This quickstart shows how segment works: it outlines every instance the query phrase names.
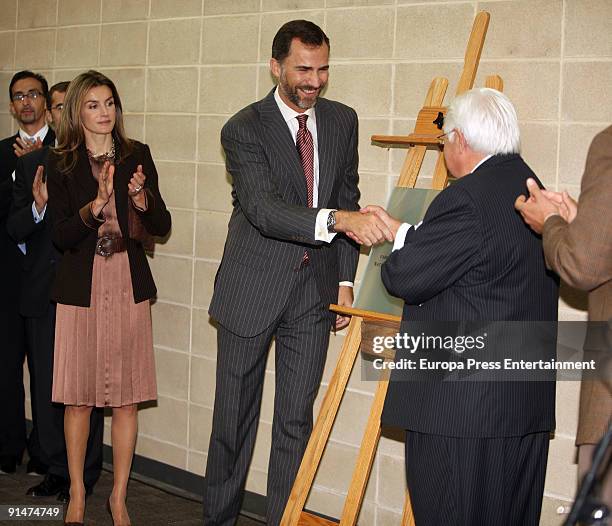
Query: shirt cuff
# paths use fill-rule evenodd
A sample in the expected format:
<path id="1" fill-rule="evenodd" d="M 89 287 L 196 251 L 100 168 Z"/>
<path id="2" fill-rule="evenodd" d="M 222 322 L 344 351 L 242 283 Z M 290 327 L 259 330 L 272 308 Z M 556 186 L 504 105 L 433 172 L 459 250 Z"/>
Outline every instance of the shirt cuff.
<path id="1" fill-rule="evenodd" d="M 42 210 L 40 214 L 38 212 L 35 205 L 35 201 L 32 204 L 32 211 L 34 222 L 37 224 L 43 221 L 45 214 L 47 206 L 46 203 Z"/>
<path id="2" fill-rule="evenodd" d="M 393 247 L 392 251 L 398 250 L 404 247 L 405 241 L 406 236 L 409 230 L 413 225 L 406 223 L 402 223 L 398 229 L 396 233 Z M 416 230 L 422 225 L 423 221 L 420 221 L 418 224 L 414 225 L 414 230 Z"/>
<path id="3" fill-rule="evenodd" d="M 148 208 L 148 202 L 149 202 L 148 198 L 147 189 L 143 192 L 145 203 L 145 204 L 144 208 L 140 208 L 140 207 L 136 205 L 133 199 L 130 199 L 131 203 L 134 208 L 135 209 L 142 213 L 143 213 L 147 212 Z"/>
<path id="4" fill-rule="evenodd" d="M 336 232 L 328 232 L 327 227 L 327 220 L 330 212 L 335 209 L 320 209 L 316 217 L 315 230 L 315 240 L 319 241 L 323 241 L 329 243 L 333 240 L 336 235 Z"/>
<path id="5" fill-rule="evenodd" d="M 341 281 L 340 283 L 339 281 L 339 286 L 345 286 L 353 288 L 354 287 L 354 283 L 349 281 Z"/>
<path id="6" fill-rule="evenodd" d="M 408 223 L 402 223 L 399 227 L 396 233 L 392 251 L 400 250 L 404 246 L 405 242 L 405 238 L 408 231 L 412 225 Z"/>
<path id="7" fill-rule="evenodd" d="M 103 212 L 100 212 L 100 215 L 96 217 L 93 213 L 92 208 L 93 200 L 85 205 L 79 210 L 79 214 L 83 223 L 89 228 L 97 231 L 99 226 L 106 221 L 106 219 Z"/>

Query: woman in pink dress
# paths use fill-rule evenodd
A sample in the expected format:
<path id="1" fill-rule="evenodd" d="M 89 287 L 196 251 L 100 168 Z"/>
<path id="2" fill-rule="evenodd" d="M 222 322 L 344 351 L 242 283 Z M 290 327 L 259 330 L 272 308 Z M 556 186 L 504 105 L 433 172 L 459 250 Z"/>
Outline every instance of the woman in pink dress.
<path id="1" fill-rule="evenodd" d="M 95 407 L 112 407 L 112 434 L 114 485 L 107 504 L 115 525 L 130 525 L 126 504 L 127 487 L 137 433 L 137 403 L 156 399 L 156 384 L 151 325 L 150 300 L 157 294 L 145 253 L 154 236 L 165 236 L 171 228 L 171 219 L 158 188 L 158 178 L 148 146 L 127 138 L 124 131 L 121 102 L 113 82 L 99 72 L 87 71 L 71 82 L 65 98 L 57 148 L 50 153 L 47 171 L 49 202 L 54 242 L 63 253 L 52 294 L 57 306 L 53 386 L 52 401 L 65 404 L 65 433 L 70 479 L 70 499 L 65 519 L 65 524 L 82 524 L 85 511 L 84 462 L 91 410 Z"/>

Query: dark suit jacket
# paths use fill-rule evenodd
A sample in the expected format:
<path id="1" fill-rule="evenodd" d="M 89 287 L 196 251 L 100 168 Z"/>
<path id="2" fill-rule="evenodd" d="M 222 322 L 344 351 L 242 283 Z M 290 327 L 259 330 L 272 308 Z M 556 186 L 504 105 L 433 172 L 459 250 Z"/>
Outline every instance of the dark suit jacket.
<path id="1" fill-rule="evenodd" d="M 307 208 L 307 192 L 304 174 L 295 144 L 271 92 L 266 98 L 245 108 L 232 117 L 222 129 L 221 140 L 226 156 L 226 166 L 233 179 L 233 212 L 229 223 L 223 258 L 215 280 L 215 287 L 209 313 L 228 329 L 241 336 L 255 336 L 269 326 L 285 306 L 306 248 L 322 301 L 326 305 L 337 302 L 338 281 L 354 281 L 359 248 L 340 234 L 329 244 L 315 240 L 315 220 L 319 209 Z M 358 210 L 358 123 L 355 111 L 343 104 L 319 98 L 316 108 L 319 167 L 318 207 Z"/>
<path id="2" fill-rule="evenodd" d="M 8 216 L 10 210 L 12 199 L 13 180 L 9 178 L 0 180 L 0 222 L 4 222 Z"/>
<path id="3" fill-rule="evenodd" d="M 0 181 L 4 181 L 11 178 L 12 174 L 15 169 L 18 157 L 15 155 L 13 145 L 19 135 L 18 133 L 0 141 Z"/>
<path id="4" fill-rule="evenodd" d="M 12 188 L 12 174 L 15 169 L 18 157 L 14 153 L 13 145 L 18 137 L 18 133 L 0 141 L 0 222 L 3 228 L 0 236 L 4 236 L 4 223 L 7 219 L 11 204 Z"/>
<path id="5" fill-rule="evenodd" d="M 473 173 L 463 177 L 439 194 L 428 209 L 422 225 L 417 230 L 409 229 L 404 247 L 392 253 L 382 268 L 383 281 L 389 292 L 405 300 L 402 325 L 404 331 L 410 321 L 429 320 L 452 321 L 553 321 L 557 319 L 558 281 L 555 275 L 546 269 L 540 237 L 534 234 L 515 211 L 513 204 L 517 195 L 525 193 L 526 179 L 535 176 L 519 155 L 497 155 L 486 161 Z M 487 437 L 514 436 L 554 429 L 555 407 L 555 386 L 553 382 L 418 382 L 394 381 L 392 376 L 383 414 L 383 422 L 417 432 L 460 437 Z"/>
<path id="6" fill-rule="evenodd" d="M 12 174 L 16 167 L 19 158 L 15 155 L 13 145 L 19 135 L 18 133 L 0 141 L 0 181 L 11 178 Z M 50 127 L 43 141 L 43 146 L 49 146 L 54 144 L 56 136 L 52 129 Z"/>
<path id="7" fill-rule="evenodd" d="M 6 223 L 11 204 L 13 187 L 12 174 L 19 158 L 15 155 L 13 146 L 19 134 L 17 134 L 0 141 L 0 255 L 0 284 L 3 292 L 0 299 L 0 308 L 14 309 L 18 304 L 20 295 L 21 269 L 23 262 L 23 255 L 14 240 L 9 236 Z M 43 142 L 46 147 L 55 141 L 55 135 L 50 128 Z"/>
<path id="8" fill-rule="evenodd" d="M 16 176 L 13 191 L 13 198 L 10 216 L 7 222 L 7 231 L 16 243 L 26 243 L 27 250 L 23 262 L 22 283 L 19 306 L 20 314 L 29 317 L 40 317 L 47 313 L 50 297 L 50 290 L 55 274 L 55 268 L 60 259 L 61 255 L 53 245 L 51 237 L 51 223 L 49 215 L 46 211 L 43 221 L 35 223 L 32 211 L 33 196 L 32 186 L 38 165 L 46 166 L 49 148 L 45 147 L 22 157 L 18 160 L 15 172 Z"/>
<path id="9" fill-rule="evenodd" d="M 90 303 L 93 261 L 97 239 L 97 230 L 85 225 L 78 211 L 96 198 L 98 184 L 92 174 L 85 147 L 79 149 L 78 161 L 72 173 L 62 175 L 57 168 L 58 157 L 51 150 L 48 161 L 48 173 L 49 211 L 53 220 L 52 238 L 55 244 L 63 253 L 52 290 L 52 298 L 59 303 L 88 307 Z M 128 238 L 128 182 L 140 163 L 146 176 L 145 189 L 149 206 L 146 212 L 138 212 L 144 226 L 152 236 L 165 236 L 171 228 L 171 218 L 158 189 L 158 176 L 148 146 L 134 141 L 134 152 L 116 165 L 114 177 L 114 190 L 118 221 L 123 235 L 127 240 L 127 251 L 129 259 L 134 299 L 136 303 L 152 298 L 157 292 L 143 247 L 139 241 Z"/>

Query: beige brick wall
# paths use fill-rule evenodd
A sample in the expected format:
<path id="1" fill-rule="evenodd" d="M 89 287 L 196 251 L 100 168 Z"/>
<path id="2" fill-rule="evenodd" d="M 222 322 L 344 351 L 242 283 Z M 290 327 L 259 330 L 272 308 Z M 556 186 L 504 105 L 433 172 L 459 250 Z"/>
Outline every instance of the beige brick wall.
<path id="1" fill-rule="evenodd" d="M 132 137 L 149 142 L 159 170 L 161 189 L 173 214 L 174 228 L 169 242 L 159 246 L 151 263 L 159 288 L 159 299 L 153 308 L 155 344 L 159 386 L 159 406 L 142 411 L 138 453 L 196 473 L 204 473 L 214 394 L 215 336 L 206 312 L 231 210 L 230 191 L 218 138 L 220 127 L 233 112 L 266 94 L 273 85 L 267 67 L 273 33 L 285 20 L 303 17 L 321 24 L 332 40 L 332 65 L 327 96 L 354 106 L 359 113 L 362 203 L 383 203 L 399 173 L 405 151 L 378 149 L 368 143 L 372 133 L 408 133 L 433 75 L 449 76 L 449 94 L 454 92 L 471 22 L 478 9 L 491 11 L 492 20 L 477 83 L 490 73 L 500 73 L 520 115 L 524 157 L 549 186 L 577 195 L 588 144 L 595 133 L 611 122 L 612 41 L 609 37 L 612 2 L 605 0 L 420 1 L 405 0 L 0 0 L 0 93 L 6 102 L 0 106 L 0 135 L 6 136 L 14 130 L 6 93 L 11 74 L 25 67 L 43 72 L 51 82 L 69 79 L 85 68 L 97 68 L 114 78 L 124 101 L 128 131 Z M 339 514 L 374 386 L 360 381 L 358 371 L 353 377 L 308 505 L 334 517 Z M 578 385 L 566 383 L 559 386 L 558 429 L 551 448 L 543 524 L 560 524 L 554 508 L 572 495 L 575 482 L 573 438 L 575 433 Z M 403 445 L 383 437 L 366 496 L 361 522 L 367 525 L 398 525 L 404 493 Z M 267 374 L 259 437 L 247 488 L 263 494 L 271 426 L 274 371 L 272 360 Z M 559 306 L 564 319 L 584 319 L 584 297 L 567 290 Z M 332 336 L 326 382 L 342 344 L 343 335 Z M 425 175 L 432 172 L 433 160 L 425 159 Z M 419 185 L 431 182 L 424 176 Z"/>

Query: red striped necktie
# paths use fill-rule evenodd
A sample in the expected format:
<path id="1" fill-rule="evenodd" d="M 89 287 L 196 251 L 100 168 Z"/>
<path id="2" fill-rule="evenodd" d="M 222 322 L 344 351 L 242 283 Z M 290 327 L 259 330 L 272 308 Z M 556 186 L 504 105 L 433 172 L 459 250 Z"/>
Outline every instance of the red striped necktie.
<path id="1" fill-rule="evenodd" d="M 314 169 L 314 148 L 312 136 L 306 125 L 308 115 L 302 114 L 297 117 L 299 127 L 296 138 L 296 144 L 300 157 L 306 181 L 307 191 L 307 199 L 308 207 L 313 207 Z"/>
<path id="2" fill-rule="evenodd" d="M 296 144 L 300 157 L 306 181 L 307 191 L 307 204 L 310 209 L 313 205 L 314 169 L 314 146 L 312 136 L 306 125 L 308 115 L 302 114 L 297 117 L 299 127 L 296 138 Z M 302 261 L 302 265 L 307 265 L 309 262 L 309 255 L 305 249 Z"/>

